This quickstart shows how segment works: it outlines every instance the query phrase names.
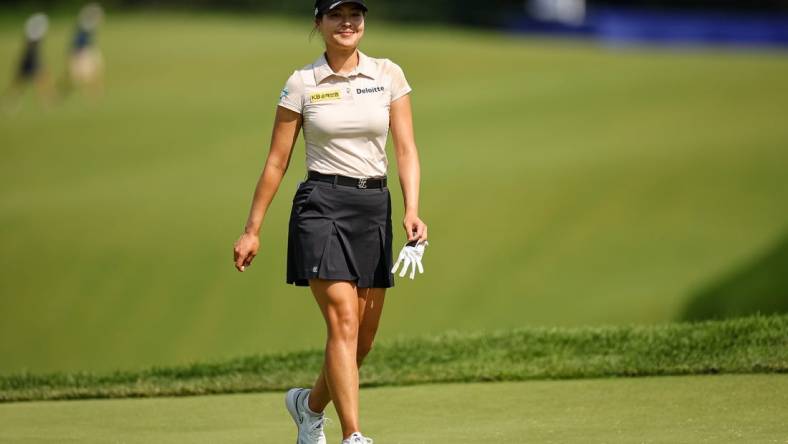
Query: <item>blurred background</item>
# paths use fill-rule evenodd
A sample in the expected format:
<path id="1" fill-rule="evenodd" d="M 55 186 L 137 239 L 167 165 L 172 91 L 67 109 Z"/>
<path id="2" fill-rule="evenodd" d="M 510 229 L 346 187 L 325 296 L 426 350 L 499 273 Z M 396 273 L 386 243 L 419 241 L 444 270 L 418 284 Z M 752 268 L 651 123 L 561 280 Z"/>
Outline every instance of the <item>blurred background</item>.
<path id="1" fill-rule="evenodd" d="M 788 1 L 614 1 L 548 0 L 479 2 L 459 1 L 371 0 L 362 50 L 370 56 L 390 58 L 403 67 L 411 86 L 417 142 L 422 162 L 421 215 L 431 230 L 422 274 L 413 281 L 400 277 L 388 294 L 379 340 L 453 330 L 493 330 L 533 325 L 550 326 L 657 323 L 788 311 Z M 298 141 L 289 170 L 263 224 L 261 252 L 243 275 L 232 267 L 232 247 L 245 223 L 254 187 L 264 163 L 278 94 L 292 71 L 316 59 L 324 47 L 319 37 L 311 40 L 312 1 L 257 0 L 121 0 L 101 2 L 5 0 L 0 13 L 0 373 L 129 369 L 221 359 L 240 355 L 323 347 L 324 324 L 309 290 L 285 285 L 287 219 L 295 186 L 305 175 L 303 139 Z M 388 141 L 396 252 L 405 239 L 395 157 Z"/>

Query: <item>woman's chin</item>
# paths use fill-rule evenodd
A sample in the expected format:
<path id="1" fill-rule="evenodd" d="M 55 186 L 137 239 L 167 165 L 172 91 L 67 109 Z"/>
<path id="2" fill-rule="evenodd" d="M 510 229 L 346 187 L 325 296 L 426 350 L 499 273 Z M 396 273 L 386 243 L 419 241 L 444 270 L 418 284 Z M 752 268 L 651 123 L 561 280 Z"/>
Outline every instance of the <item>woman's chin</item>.
<path id="1" fill-rule="evenodd" d="M 339 47 L 348 49 L 350 48 L 354 48 L 358 45 L 360 38 L 351 38 L 336 37 L 334 40 L 335 45 Z"/>

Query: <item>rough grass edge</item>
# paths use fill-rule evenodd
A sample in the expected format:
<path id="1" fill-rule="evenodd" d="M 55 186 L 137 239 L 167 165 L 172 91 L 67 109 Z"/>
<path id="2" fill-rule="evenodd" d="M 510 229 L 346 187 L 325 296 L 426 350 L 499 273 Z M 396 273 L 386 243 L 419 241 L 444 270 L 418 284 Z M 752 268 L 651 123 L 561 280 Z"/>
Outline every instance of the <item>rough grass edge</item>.
<path id="1" fill-rule="evenodd" d="M 454 382 L 515 381 L 539 379 L 563 379 L 741 373 L 788 373 L 788 315 L 756 315 L 734 319 L 647 325 L 578 327 L 534 327 L 470 333 L 451 331 L 435 335 L 378 342 L 360 370 L 361 387 L 369 387 Z M 154 367 L 140 371 L 119 371 L 101 374 L 86 372 L 35 374 L 24 372 L 0 377 L 0 402 L 48 400 L 177 396 L 275 391 L 311 384 L 322 366 L 323 352 L 320 348 L 296 352 L 252 355 L 216 362 L 197 362 L 182 366 Z"/>

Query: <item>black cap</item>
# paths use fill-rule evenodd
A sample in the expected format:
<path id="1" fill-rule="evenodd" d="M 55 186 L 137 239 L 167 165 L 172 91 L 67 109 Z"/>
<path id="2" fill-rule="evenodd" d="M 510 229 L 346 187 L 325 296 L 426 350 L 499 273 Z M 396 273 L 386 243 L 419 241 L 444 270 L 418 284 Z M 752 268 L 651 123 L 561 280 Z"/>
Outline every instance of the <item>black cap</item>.
<path id="1" fill-rule="evenodd" d="M 364 1 L 362 0 L 316 0 L 315 5 L 315 16 L 322 15 L 330 10 L 335 8 L 340 5 L 348 3 L 354 3 L 358 5 L 366 12 L 368 9 Z"/>

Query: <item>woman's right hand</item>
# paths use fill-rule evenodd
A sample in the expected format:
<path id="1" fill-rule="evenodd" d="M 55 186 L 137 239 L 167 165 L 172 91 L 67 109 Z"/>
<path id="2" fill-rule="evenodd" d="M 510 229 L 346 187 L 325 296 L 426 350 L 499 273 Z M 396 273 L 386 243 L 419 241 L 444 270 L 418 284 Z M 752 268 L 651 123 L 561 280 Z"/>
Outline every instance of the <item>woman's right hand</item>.
<path id="1" fill-rule="evenodd" d="M 235 243 L 233 262 L 238 271 L 243 272 L 251 263 L 258 251 L 260 243 L 258 234 L 266 211 L 275 194 L 288 167 L 293 146 L 296 141 L 301 128 L 302 119 L 301 114 L 281 106 L 277 106 L 273 132 L 271 146 L 265 165 L 256 186 L 249 216 L 244 227 L 244 232 Z"/>
<path id="2" fill-rule="evenodd" d="M 257 254 L 260 244 L 258 234 L 244 233 L 239 237 L 234 246 L 234 260 L 235 266 L 240 272 L 244 271 L 246 267 L 250 266 L 252 261 Z"/>

